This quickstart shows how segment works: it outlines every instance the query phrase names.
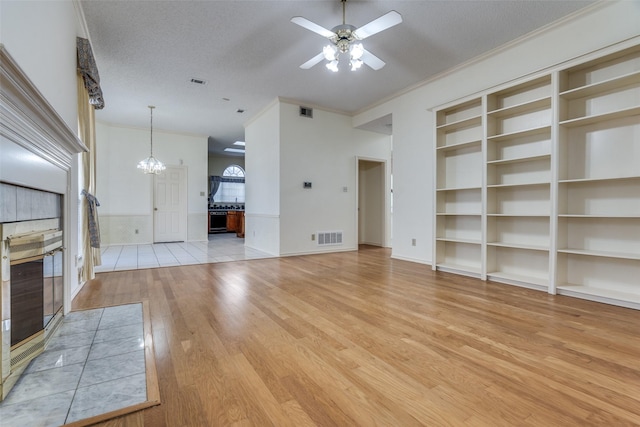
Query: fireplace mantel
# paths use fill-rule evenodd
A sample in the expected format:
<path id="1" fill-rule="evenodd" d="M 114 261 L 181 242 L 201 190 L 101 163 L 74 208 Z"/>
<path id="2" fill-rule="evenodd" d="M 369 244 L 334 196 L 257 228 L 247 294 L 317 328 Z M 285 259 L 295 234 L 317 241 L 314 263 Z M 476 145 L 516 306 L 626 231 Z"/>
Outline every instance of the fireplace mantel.
<path id="1" fill-rule="evenodd" d="M 89 151 L 88 149 L 44 97 L 7 51 L 4 46 L 0 43 L 0 135 L 30 151 L 45 160 L 65 170 L 71 169 L 72 154 Z"/>

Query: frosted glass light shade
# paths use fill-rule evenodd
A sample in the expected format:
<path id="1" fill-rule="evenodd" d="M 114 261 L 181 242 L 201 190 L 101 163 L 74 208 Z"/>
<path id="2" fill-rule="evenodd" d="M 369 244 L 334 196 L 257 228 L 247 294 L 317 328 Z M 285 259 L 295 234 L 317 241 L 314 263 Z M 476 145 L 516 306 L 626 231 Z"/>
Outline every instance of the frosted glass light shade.
<path id="1" fill-rule="evenodd" d="M 333 61 L 337 59 L 337 48 L 334 46 L 330 45 L 326 45 L 323 49 L 323 54 L 326 60 L 329 61 Z"/>
<path id="2" fill-rule="evenodd" d="M 338 63 L 337 59 L 326 64 L 326 67 L 333 72 L 337 72 L 338 70 Z"/>

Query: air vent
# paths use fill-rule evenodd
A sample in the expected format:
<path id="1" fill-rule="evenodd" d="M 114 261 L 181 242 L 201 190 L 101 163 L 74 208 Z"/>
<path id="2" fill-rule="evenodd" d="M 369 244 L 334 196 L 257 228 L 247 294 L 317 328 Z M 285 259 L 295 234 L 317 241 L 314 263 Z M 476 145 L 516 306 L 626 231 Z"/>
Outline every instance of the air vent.
<path id="1" fill-rule="evenodd" d="M 312 108 L 304 107 L 300 106 L 299 111 L 300 116 L 309 118 L 313 118 L 313 110 Z"/>
<path id="2" fill-rule="evenodd" d="M 342 245 L 343 233 L 342 231 L 332 231 L 328 232 L 317 232 L 318 237 L 317 241 L 319 246 L 320 245 L 324 246 L 329 245 Z"/>
<path id="3" fill-rule="evenodd" d="M 207 83 L 207 81 L 202 79 L 195 78 L 191 78 L 190 82 L 196 84 L 202 85 L 206 85 Z"/>

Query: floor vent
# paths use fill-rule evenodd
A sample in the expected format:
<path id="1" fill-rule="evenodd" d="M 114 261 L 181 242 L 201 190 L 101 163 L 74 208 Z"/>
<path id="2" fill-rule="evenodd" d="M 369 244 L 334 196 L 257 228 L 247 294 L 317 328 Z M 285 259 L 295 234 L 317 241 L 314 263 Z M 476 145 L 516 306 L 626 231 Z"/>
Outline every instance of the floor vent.
<path id="1" fill-rule="evenodd" d="M 300 116 L 309 118 L 313 118 L 313 109 L 311 108 L 300 106 L 299 112 Z"/>
<path id="2" fill-rule="evenodd" d="M 343 231 L 332 231 L 330 232 L 318 232 L 318 245 L 341 245 L 343 238 Z"/>

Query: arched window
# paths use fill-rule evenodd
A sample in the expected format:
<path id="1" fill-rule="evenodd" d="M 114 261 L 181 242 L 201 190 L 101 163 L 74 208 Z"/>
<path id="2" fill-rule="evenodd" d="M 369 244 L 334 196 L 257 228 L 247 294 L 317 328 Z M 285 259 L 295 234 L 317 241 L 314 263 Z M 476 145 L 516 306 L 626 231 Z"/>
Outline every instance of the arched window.
<path id="1" fill-rule="evenodd" d="M 229 177 L 240 177 L 244 178 L 245 176 L 245 172 L 242 167 L 241 167 L 237 165 L 229 165 L 224 171 L 222 176 Z"/>

